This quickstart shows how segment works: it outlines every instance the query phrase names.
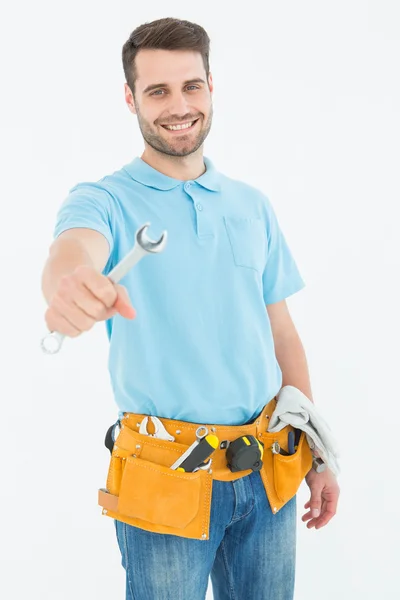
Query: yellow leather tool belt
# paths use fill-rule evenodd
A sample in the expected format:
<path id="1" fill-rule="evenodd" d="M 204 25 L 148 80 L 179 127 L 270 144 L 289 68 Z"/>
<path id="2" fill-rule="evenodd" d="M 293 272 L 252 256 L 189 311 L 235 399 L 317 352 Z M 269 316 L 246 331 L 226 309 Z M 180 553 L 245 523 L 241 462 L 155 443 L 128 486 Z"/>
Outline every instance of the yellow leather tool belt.
<path id="1" fill-rule="evenodd" d="M 237 425 L 199 424 L 163 418 L 159 418 L 168 433 L 175 437 L 175 441 L 162 440 L 139 432 L 139 426 L 145 415 L 125 413 L 121 421 L 121 428 L 113 447 L 108 472 L 106 487 L 99 489 L 98 502 L 103 508 L 103 514 L 115 519 L 151 532 L 172 534 L 184 537 L 205 540 L 209 538 L 210 515 L 213 479 L 221 481 L 232 481 L 252 473 L 251 469 L 232 473 L 227 465 L 226 450 L 218 448 L 211 454 L 212 462 L 211 469 L 192 472 L 184 472 L 171 469 L 171 465 L 181 456 L 196 439 L 196 429 L 204 425 L 222 441 L 232 442 L 241 436 L 252 435 L 264 445 L 263 464 L 260 473 L 272 511 L 276 513 L 295 495 L 303 479 L 312 466 L 312 454 L 303 431 L 294 454 L 284 455 L 271 451 L 276 441 L 284 452 L 288 450 L 288 432 L 294 428 L 288 426 L 276 433 L 267 432 L 270 418 L 277 404 L 274 397 L 264 408 L 261 414 L 251 424 Z"/>

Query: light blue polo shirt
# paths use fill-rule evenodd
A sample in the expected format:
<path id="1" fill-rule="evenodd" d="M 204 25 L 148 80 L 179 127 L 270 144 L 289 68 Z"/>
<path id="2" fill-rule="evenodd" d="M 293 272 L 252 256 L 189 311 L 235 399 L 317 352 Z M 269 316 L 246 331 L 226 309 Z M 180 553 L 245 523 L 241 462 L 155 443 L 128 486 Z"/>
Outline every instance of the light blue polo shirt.
<path id="1" fill-rule="evenodd" d="M 219 173 L 208 158 L 204 158 L 206 173 L 192 181 L 181 181 L 162 174 L 138 157 L 117 171 L 95 182 L 83 182 L 73 187 L 59 210 L 54 237 L 67 229 L 81 227 L 94 229 L 105 236 L 110 246 L 110 256 L 103 273 L 107 274 L 134 246 L 136 229 L 150 221 L 149 236 L 156 241 L 166 228 L 169 236 L 164 252 L 143 258 L 121 282 L 127 289 L 138 316 L 132 321 L 117 315 L 105 323 L 109 341 L 109 373 L 119 417 L 125 411 L 208 424 L 242 424 L 256 417 L 267 402 L 277 394 L 282 384 L 282 374 L 274 352 L 274 343 L 266 306 L 286 298 L 305 286 L 277 220 L 269 199 L 257 188 Z"/>

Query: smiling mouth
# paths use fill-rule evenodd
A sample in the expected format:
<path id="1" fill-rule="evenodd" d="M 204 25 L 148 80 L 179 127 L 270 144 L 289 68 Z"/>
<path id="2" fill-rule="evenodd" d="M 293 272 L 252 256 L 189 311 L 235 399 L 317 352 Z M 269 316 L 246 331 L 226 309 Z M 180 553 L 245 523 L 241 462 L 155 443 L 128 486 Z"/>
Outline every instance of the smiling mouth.
<path id="1" fill-rule="evenodd" d="M 185 133 L 193 129 L 199 119 L 195 119 L 194 121 L 187 122 L 182 124 L 170 125 L 161 125 L 162 127 L 168 131 L 173 132 L 181 132 Z"/>

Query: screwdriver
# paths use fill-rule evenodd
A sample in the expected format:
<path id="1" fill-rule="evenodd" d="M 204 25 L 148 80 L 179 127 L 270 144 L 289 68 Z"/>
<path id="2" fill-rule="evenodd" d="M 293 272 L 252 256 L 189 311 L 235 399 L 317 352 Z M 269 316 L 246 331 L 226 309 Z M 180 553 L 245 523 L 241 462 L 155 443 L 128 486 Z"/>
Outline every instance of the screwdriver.
<path id="1" fill-rule="evenodd" d="M 219 445 L 219 440 L 217 436 L 213 434 L 208 434 L 200 440 L 196 440 L 171 467 L 171 469 L 184 472 L 193 472 L 195 469 L 200 467 Z"/>

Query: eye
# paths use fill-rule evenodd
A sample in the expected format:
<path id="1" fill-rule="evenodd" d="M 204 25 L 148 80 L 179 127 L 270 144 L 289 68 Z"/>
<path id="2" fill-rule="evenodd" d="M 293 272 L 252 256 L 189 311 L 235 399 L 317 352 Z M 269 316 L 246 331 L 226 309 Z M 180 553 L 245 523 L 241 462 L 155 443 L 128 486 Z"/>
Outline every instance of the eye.
<path id="1" fill-rule="evenodd" d="M 151 96 L 159 95 L 158 92 L 162 92 L 165 90 L 159 89 L 158 90 L 154 90 L 156 91 L 150 93 L 150 97 Z"/>
<path id="2" fill-rule="evenodd" d="M 186 87 L 189 88 L 200 89 L 199 86 L 193 85 L 188 86 Z"/>

